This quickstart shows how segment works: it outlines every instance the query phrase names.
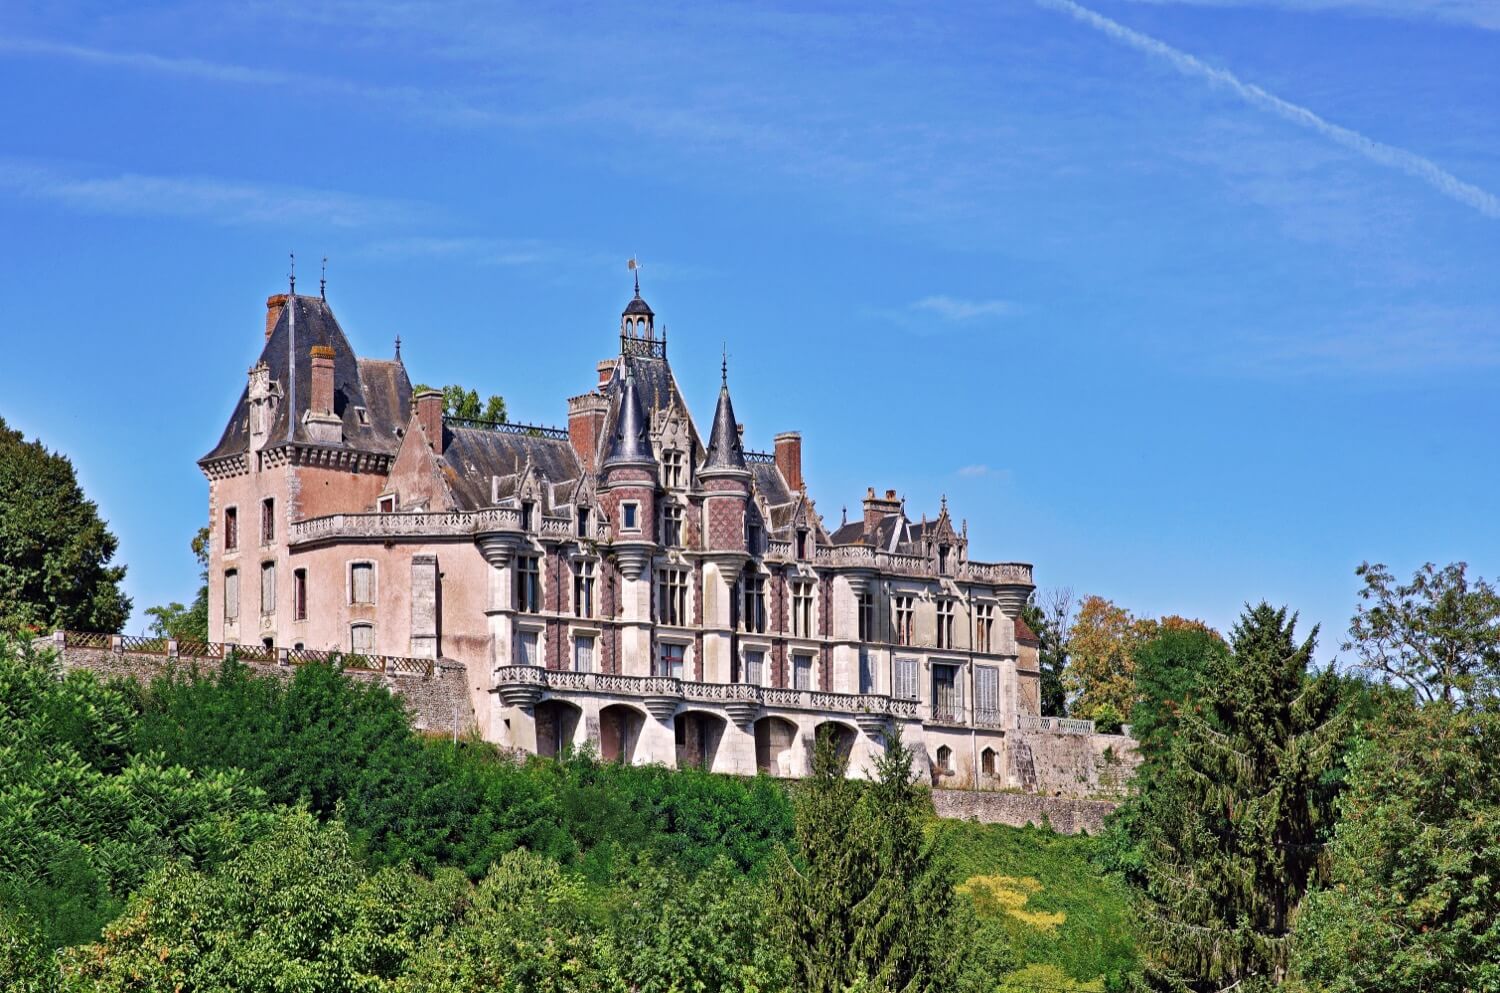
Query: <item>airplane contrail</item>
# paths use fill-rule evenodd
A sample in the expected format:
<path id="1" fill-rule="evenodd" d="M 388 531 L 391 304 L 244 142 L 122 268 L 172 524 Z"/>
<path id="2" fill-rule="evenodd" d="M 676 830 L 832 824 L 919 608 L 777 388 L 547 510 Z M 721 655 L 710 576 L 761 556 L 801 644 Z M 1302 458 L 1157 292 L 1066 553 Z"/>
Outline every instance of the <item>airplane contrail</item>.
<path id="1" fill-rule="evenodd" d="M 1329 122 L 1309 109 L 1283 99 L 1222 69 L 1209 65 L 1196 57 L 1084 7 L 1071 0 L 1034 0 L 1041 6 L 1057 10 L 1129 47 L 1164 60 L 1183 74 L 1204 79 L 1214 85 L 1226 88 L 1247 103 L 1328 138 L 1375 163 L 1395 169 L 1420 179 L 1439 192 L 1492 218 L 1500 219 L 1500 197 L 1476 185 L 1463 181 L 1423 156 L 1367 137 L 1351 129 Z"/>

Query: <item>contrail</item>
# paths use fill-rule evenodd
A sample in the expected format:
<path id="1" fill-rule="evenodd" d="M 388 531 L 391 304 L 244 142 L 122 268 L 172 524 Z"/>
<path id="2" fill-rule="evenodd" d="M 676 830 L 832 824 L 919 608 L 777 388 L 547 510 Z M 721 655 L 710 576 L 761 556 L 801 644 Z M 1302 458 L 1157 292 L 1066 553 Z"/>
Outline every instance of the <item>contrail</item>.
<path id="1" fill-rule="evenodd" d="M 1421 180 L 1439 192 L 1477 210 L 1487 217 L 1500 219 L 1500 197 L 1454 176 L 1430 160 L 1412 152 L 1371 139 L 1353 130 L 1329 122 L 1308 109 L 1280 98 L 1255 85 L 1243 81 L 1228 71 L 1214 67 L 1191 55 L 1081 6 L 1073 0 L 1035 0 L 1039 5 L 1058 10 L 1132 48 L 1165 60 L 1183 74 L 1198 77 L 1228 89 L 1247 103 L 1322 135 L 1376 163 L 1399 170 Z"/>

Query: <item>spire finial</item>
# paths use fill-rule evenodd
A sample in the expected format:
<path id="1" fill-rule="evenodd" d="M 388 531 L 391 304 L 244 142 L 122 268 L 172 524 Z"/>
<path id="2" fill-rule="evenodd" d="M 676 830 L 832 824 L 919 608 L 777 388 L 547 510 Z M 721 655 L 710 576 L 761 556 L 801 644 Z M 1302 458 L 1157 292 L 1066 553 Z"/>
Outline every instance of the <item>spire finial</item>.
<path id="1" fill-rule="evenodd" d="M 401 357 L 401 339 L 398 333 L 395 338 L 395 358 L 399 361 Z"/>
<path id="2" fill-rule="evenodd" d="M 727 389 L 727 342 L 721 345 L 722 354 L 721 365 L 721 386 Z"/>
<path id="3" fill-rule="evenodd" d="M 941 506 L 941 513 L 946 514 L 947 512 L 947 507 L 946 494 L 942 494 L 940 502 Z"/>
<path id="4" fill-rule="evenodd" d="M 320 280 L 320 298 L 326 299 L 326 270 L 328 258 L 325 255 L 322 259 L 322 266 Z"/>
<path id="5" fill-rule="evenodd" d="M 295 252 L 290 252 L 290 266 L 289 277 L 290 295 L 295 296 Z"/>

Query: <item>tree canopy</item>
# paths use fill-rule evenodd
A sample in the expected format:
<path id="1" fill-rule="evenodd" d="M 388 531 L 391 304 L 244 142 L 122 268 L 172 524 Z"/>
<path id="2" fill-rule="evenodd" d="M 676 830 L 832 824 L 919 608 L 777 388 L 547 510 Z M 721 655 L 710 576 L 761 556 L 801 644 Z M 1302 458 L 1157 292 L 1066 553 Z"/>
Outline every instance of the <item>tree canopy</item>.
<path id="1" fill-rule="evenodd" d="M 502 396 L 491 394 L 487 400 L 482 401 L 478 392 L 458 384 L 450 384 L 440 388 L 444 398 L 443 413 L 447 416 L 461 418 L 483 420 L 504 423 L 507 419 L 506 403 Z M 412 389 L 415 393 L 439 388 L 420 383 Z"/>
<path id="2" fill-rule="evenodd" d="M 0 633 L 39 634 L 62 628 L 117 633 L 128 619 L 132 600 L 120 589 L 127 569 L 113 561 L 119 543 L 99 516 L 96 504 L 85 497 L 69 459 L 49 451 L 38 441 L 27 442 L 0 417 Z"/>

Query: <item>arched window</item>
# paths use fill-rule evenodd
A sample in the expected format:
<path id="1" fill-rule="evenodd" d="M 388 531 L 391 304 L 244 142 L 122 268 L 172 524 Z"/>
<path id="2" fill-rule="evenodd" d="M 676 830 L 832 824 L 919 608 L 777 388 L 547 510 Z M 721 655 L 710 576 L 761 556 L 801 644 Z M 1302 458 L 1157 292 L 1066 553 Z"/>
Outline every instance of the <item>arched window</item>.
<path id="1" fill-rule="evenodd" d="M 351 652 L 358 654 L 366 654 L 374 651 L 374 632 L 373 625 L 368 623 L 354 623 L 350 629 L 350 642 Z"/>
<path id="2" fill-rule="evenodd" d="M 984 775 L 991 776 L 995 775 L 996 767 L 996 754 L 995 749 L 987 747 L 981 753 L 981 769 Z"/>
<path id="3" fill-rule="evenodd" d="M 936 764 L 938 769 L 944 773 L 948 773 L 952 771 L 952 750 L 948 745 L 943 745 L 938 748 L 936 752 Z"/>

